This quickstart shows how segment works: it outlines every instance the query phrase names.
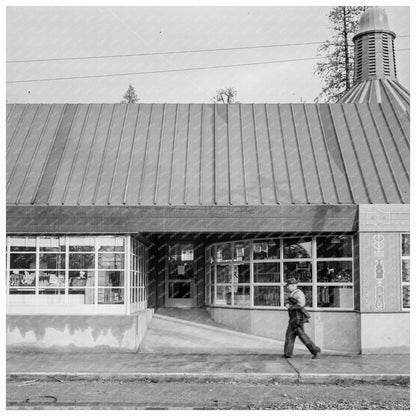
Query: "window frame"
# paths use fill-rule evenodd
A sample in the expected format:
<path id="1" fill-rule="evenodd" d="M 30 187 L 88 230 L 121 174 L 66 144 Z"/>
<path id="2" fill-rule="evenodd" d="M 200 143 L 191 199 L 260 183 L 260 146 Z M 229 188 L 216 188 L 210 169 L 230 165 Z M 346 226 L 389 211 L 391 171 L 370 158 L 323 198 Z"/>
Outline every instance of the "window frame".
<path id="1" fill-rule="evenodd" d="M 302 262 L 306 262 L 310 263 L 311 267 L 312 278 L 310 282 L 299 282 L 298 287 L 311 287 L 312 291 L 312 306 L 306 306 L 310 309 L 316 311 L 355 311 L 355 303 L 354 290 L 355 286 L 354 253 L 354 245 L 353 234 L 345 233 L 326 233 L 318 235 L 290 235 L 266 238 L 258 238 L 242 240 L 223 241 L 211 244 L 205 248 L 205 274 L 206 278 L 205 283 L 205 305 L 212 307 L 263 309 L 269 309 L 286 310 L 285 303 L 285 282 L 284 269 L 285 263 Z M 234 258 L 234 243 L 240 243 L 246 244 L 250 242 L 250 306 L 244 307 L 234 304 L 234 291 L 232 291 L 232 299 L 231 304 L 217 304 L 217 286 L 229 286 L 233 284 L 223 283 L 217 284 L 217 264 L 225 264 L 234 267 L 234 263 L 246 263 L 246 261 L 236 261 Z M 351 257 L 343 257 L 317 258 L 317 238 L 322 237 L 332 237 L 341 235 L 346 236 L 350 239 L 351 247 Z M 347 261 L 351 263 L 351 273 L 352 277 L 351 282 L 318 282 L 317 269 L 318 261 L 336 262 Z M 318 307 L 318 287 L 337 287 L 346 286 L 351 288 L 352 292 L 352 302 L 351 307 Z M 309 258 L 284 258 L 284 240 L 289 239 L 308 239 L 311 238 L 311 252 Z M 254 290 L 255 286 L 280 287 L 280 306 L 254 305 Z M 254 264 L 262 263 L 266 264 L 275 263 L 279 264 L 280 268 L 280 282 L 254 282 Z M 254 260 L 254 245 L 257 241 L 262 242 L 269 239 L 272 240 L 279 240 L 279 258 L 275 259 L 258 259 Z M 224 262 L 217 262 L 216 253 L 216 246 L 226 244 L 231 244 L 232 259 Z M 211 269 L 214 268 L 214 282 L 211 278 Z"/>

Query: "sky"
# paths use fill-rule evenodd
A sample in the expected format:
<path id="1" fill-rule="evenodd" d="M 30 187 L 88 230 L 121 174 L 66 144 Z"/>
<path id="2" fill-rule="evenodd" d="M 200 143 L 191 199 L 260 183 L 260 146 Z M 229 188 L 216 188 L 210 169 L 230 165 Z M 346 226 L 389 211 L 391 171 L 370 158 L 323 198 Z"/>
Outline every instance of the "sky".
<path id="1" fill-rule="evenodd" d="M 233 87 L 238 91 L 237 100 L 246 103 L 271 102 L 313 102 L 320 92 L 323 85 L 319 77 L 313 73 L 318 59 L 298 61 L 293 60 L 316 57 L 319 43 L 331 38 L 332 33 L 328 19 L 330 7 L 316 6 L 303 7 L 261 6 L 205 7 L 201 6 L 117 7 L 94 6 L 90 7 L 33 7 L 12 5 L 6 8 L 6 61 L 38 59 L 150 53 L 318 42 L 314 44 L 204 52 L 95 59 L 14 63 L 6 63 L 6 98 L 8 103 L 120 102 L 129 84 L 133 85 L 141 102 L 170 103 L 193 103 L 210 102 L 218 88 Z M 398 80 L 409 89 L 409 50 L 399 51 L 410 47 L 410 7 L 384 7 L 387 12 L 390 28 L 397 36 L 395 43 Z M 175 70 L 171 72 L 66 80 L 14 83 L 10 81 L 93 75 L 132 73 Z M 180 69 L 288 60 L 287 62 L 185 71 Z"/>

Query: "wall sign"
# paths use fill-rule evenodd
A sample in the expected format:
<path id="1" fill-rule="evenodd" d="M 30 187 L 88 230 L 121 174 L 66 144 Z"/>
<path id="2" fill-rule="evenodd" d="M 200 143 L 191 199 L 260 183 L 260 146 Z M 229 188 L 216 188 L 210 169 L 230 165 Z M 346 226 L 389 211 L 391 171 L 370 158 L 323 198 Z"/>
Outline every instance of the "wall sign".
<path id="1" fill-rule="evenodd" d="M 375 295 L 375 308 L 378 310 L 384 310 L 385 306 L 384 294 L 384 287 L 383 283 L 384 277 L 384 264 L 382 258 L 384 258 L 384 236 L 381 234 L 376 234 L 373 238 L 374 258 L 375 256 L 374 265 L 374 275 L 376 280 Z"/>

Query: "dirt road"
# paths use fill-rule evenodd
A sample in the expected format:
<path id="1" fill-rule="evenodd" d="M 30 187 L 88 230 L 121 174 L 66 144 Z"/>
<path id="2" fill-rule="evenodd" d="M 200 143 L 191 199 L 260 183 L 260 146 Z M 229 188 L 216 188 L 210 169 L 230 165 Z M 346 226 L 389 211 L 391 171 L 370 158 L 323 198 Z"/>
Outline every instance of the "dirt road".
<path id="1" fill-rule="evenodd" d="M 410 409 L 410 389 L 408 385 L 353 384 L 345 385 L 333 385 L 311 384 L 307 385 L 267 383 L 223 382 L 184 382 L 173 381 L 169 382 L 98 380 L 94 381 L 78 380 L 62 380 L 51 378 L 48 380 L 8 380 L 6 393 L 8 409 L 28 408 L 99 409 L 147 409 L 151 408 L 168 409 L 398 409 Z"/>

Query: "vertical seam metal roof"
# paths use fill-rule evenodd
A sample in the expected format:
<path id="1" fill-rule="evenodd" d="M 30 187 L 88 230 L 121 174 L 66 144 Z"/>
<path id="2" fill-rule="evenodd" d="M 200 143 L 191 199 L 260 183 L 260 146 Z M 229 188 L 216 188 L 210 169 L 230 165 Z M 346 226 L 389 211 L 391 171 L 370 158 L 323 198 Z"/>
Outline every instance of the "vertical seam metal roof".
<path id="1" fill-rule="evenodd" d="M 409 116 L 391 102 L 380 104 L 359 103 L 327 104 L 80 104 L 51 105 L 41 104 L 22 105 L 7 105 L 7 204 L 31 205 L 241 205 L 409 203 L 410 167 Z"/>

